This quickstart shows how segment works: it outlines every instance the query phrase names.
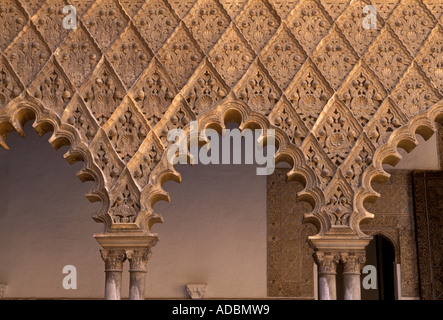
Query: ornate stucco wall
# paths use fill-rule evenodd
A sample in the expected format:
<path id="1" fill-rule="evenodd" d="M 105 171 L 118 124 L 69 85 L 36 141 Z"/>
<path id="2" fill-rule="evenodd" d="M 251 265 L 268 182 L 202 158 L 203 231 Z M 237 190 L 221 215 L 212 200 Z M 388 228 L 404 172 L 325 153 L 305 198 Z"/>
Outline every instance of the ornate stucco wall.
<path id="1" fill-rule="evenodd" d="M 104 232 L 95 236 L 104 248 L 101 252 L 109 275 L 121 269 L 126 259 L 131 265 L 135 297 L 140 298 L 138 286 L 143 286 L 143 278 L 136 275 L 146 272 L 145 265 L 159 237 L 152 230 L 153 224 L 163 221 L 163 213 L 154 209 L 155 202 L 171 199 L 162 185 L 169 180 L 181 181 L 181 175 L 166 158 L 171 143 L 166 137 L 172 129 L 182 129 L 190 136 L 190 121 L 197 121 L 200 129 L 209 127 L 221 131 L 229 121 L 236 121 L 242 128 L 261 128 L 266 142 L 275 130 L 278 147 L 275 157 L 277 162 L 286 161 L 292 166 L 287 178 L 303 183 L 300 198 L 311 203 L 313 211 L 305 213 L 305 220 L 316 224 L 318 233 L 308 238 L 319 253 L 316 260 L 320 267 L 331 268 L 339 258 L 355 269 L 365 258 L 360 254 L 370 238 L 360 227 L 360 222 L 375 216 L 362 204 L 379 196 L 370 183 L 389 179 L 383 164 L 396 164 L 401 157 L 397 147 L 410 151 L 418 144 L 416 133 L 428 140 L 436 130 L 435 122 L 443 119 L 443 50 L 442 3 L 436 0 L 361 0 L 357 1 L 313 0 L 290 1 L 262 0 L 235 1 L 219 0 L 168 1 L 84 0 L 9 0 L 0 2 L 0 24 L 3 30 L 0 45 L 0 144 L 7 149 L 6 136 L 15 131 L 24 134 L 23 125 L 30 119 L 39 135 L 52 131 L 50 142 L 55 148 L 70 145 L 64 157 L 71 163 L 83 160 L 84 166 L 77 174 L 82 181 L 95 181 L 94 186 L 87 194 L 88 199 L 103 204 L 93 215 L 93 219 L 104 224 Z M 67 4 L 76 13 L 66 24 Z M 109 290 L 109 297 L 118 298 L 117 290 Z M 347 249 L 352 241 L 352 253 Z M 109 276 L 110 286 L 115 276 Z"/>

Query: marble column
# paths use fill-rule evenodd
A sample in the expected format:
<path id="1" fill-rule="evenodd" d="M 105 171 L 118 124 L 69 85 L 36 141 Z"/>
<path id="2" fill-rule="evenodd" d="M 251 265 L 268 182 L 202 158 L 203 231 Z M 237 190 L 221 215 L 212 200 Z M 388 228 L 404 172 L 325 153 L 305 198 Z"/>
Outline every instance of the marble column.
<path id="1" fill-rule="evenodd" d="M 327 252 L 316 252 L 314 255 L 314 259 L 318 266 L 318 294 L 319 300 L 337 300 L 336 287 L 336 268 L 340 258 L 339 254 L 335 253 Z"/>
<path id="2" fill-rule="evenodd" d="M 341 260 L 344 265 L 343 279 L 344 283 L 344 300 L 361 300 L 361 270 L 365 263 L 366 259 L 365 252 L 356 252 L 358 253 L 350 252 L 351 253 L 345 252 L 347 253 L 341 253 Z"/>
<path id="3" fill-rule="evenodd" d="M 100 250 L 102 258 L 105 263 L 105 271 L 106 275 L 105 286 L 105 300 L 121 300 L 121 284 L 122 278 L 123 264 L 125 260 L 125 250 L 102 249 Z"/>
<path id="4" fill-rule="evenodd" d="M 130 277 L 129 300 L 144 300 L 145 284 L 145 278 L 147 270 L 146 266 L 151 254 L 150 248 L 143 248 L 145 249 L 126 250 L 126 255 L 130 263 Z"/>

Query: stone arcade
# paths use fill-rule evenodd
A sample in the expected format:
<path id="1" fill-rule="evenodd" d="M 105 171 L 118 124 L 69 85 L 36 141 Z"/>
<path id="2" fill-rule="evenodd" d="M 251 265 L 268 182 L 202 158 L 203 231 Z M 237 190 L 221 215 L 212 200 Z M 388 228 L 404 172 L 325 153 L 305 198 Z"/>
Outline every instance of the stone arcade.
<path id="1" fill-rule="evenodd" d="M 288 180 L 298 181 L 304 186 L 296 197 L 311 204 L 313 210 L 305 213 L 305 221 L 316 225 L 317 233 L 309 237 L 318 271 L 319 299 L 336 299 L 336 264 L 343 263 L 344 299 L 360 299 L 360 273 L 365 261 L 365 249 L 372 237 L 362 230 L 360 223 L 375 216 L 362 205 L 368 201 L 375 201 L 379 195 L 370 183 L 386 181 L 390 176 L 383 168 L 384 163 L 395 165 L 401 158 L 397 147 L 411 151 L 417 144 L 416 133 L 428 140 L 436 131 L 435 121 L 443 120 L 443 49 L 442 2 L 437 0 L 302 0 L 298 1 L 258 0 L 134 0 L 2 0 L 0 6 L 0 144 L 7 149 L 6 136 L 15 130 L 23 135 L 23 126 L 29 119 L 40 136 L 53 130 L 50 142 L 56 149 L 66 145 L 71 146 L 65 157 L 69 163 L 84 161 L 84 168 L 77 176 L 83 181 L 95 180 L 95 186 L 87 196 L 92 201 L 101 201 L 102 207 L 93 217 L 95 221 L 104 223 L 104 232 L 94 236 L 100 244 L 106 272 L 105 299 L 119 299 L 124 261 L 130 261 L 130 299 L 144 299 L 146 265 L 159 236 L 151 231 L 152 225 L 163 221 L 161 212 L 154 212 L 153 205 L 160 200 L 169 200 L 169 195 L 161 186 L 168 180 L 180 181 L 180 175 L 167 160 L 167 133 L 174 128 L 189 131 L 190 121 L 198 121 L 199 128 L 213 128 L 220 132 L 228 122 L 237 122 L 241 128 L 275 129 L 278 146 L 275 162 L 288 162 L 292 168 L 287 175 Z M 78 16 L 77 29 L 63 29 L 64 8 L 68 3 L 76 7 Z M 364 29 L 365 9 L 370 4 L 377 9 L 377 29 Z"/>

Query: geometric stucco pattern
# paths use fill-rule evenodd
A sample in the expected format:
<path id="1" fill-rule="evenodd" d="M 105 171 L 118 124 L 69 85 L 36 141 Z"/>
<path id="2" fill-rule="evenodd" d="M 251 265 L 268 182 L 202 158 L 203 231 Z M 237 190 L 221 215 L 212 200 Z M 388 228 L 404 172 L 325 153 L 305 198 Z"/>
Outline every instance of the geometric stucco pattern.
<path id="1" fill-rule="evenodd" d="M 368 210 L 374 213 L 375 217 L 366 224 L 362 225 L 362 230 L 369 235 L 382 235 L 387 238 L 391 242 L 395 249 L 395 262 L 401 264 L 401 297 L 420 297 L 419 282 L 419 274 L 417 256 L 417 244 L 416 223 L 414 215 L 414 194 L 416 187 L 413 183 L 412 172 L 405 170 L 392 170 L 389 181 L 383 184 L 374 184 L 374 189 L 381 194 L 380 199 L 375 203 L 367 205 Z M 395 206 L 389 205 L 395 202 Z"/>
<path id="2" fill-rule="evenodd" d="M 410 149 L 416 145 L 415 132 L 427 138 L 435 131 L 434 120 L 443 113 L 443 45 L 442 6 L 439 0 L 369 1 L 303 0 L 299 1 L 253 0 L 244 1 L 210 0 L 177 1 L 173 0 L 128 1 L 124 0 L 7 0 L 0 2 L 0 143 L 6 148 L 5 138 L 12 130 L 21 133 L 25 122 L 35 118 L 34 127 L 41 134 L 53 130 L 50 142 L 56 147 L 71 145 L 65 159 L 71 162 L 81 160 L 86 163 L 78 176 L 83 180 L 95 180 L 95 187 L 88 196 L 93 201 L 100 201 L 104 204 L 94 218 L 105 223 L 105 231 L 129 231 L 149 233 L 152 224 L 163 219 L 151 208 L 155 202 L 169 197 L 161 186 L 168 179 L 180 180 L 180 176 L 166 160 L 167 132 L 175 127 L 189 130 L 189 122 L 198 120 L 200 129 L 209 126 L 222 129 L 227 121 L 238 121 L 241 128 L 258 125 L 264 129 L 275 129 L 279 145 L 276 161 L 288 161 L 293 167 L 288 176 L 305 183 L 299 199 L 310 201 L 314 209 L 304 216 L 317 225 L 319 232 L 316 237 L 365 237 L 359 226 L 361 220 L 372 217 L 362 203 L 378 196 L 369 183 L 373 180 L 382 180 L 390 177 L 382 168 L 383 161 L 394 164 L 400 157 L 396 146 Z M 76 30 L 63 29 L 64 7 L 69 3 L 77 7 L 78 23 Z M 362 22 L 369 17 L 363 10 L 368 4 L 377 7 L 376 29 L 365 29 Z"/>
<path id="3" fill-rule="evenodd" d="M 303 213 L 310 209 L 308 204 L 297 201 L 296 193 L 303 188 L 301 184 L 297 182 L 286 183 L 286 177 L 287 169 L 278 169 L 268 177 L 267 215 L 268 219 L 267 227 L 268 239 L 268 295 L 282 297 L 314 298 L 314 285 L 312 251 L 306 242 L 307 237 L 315 232 L 315 228 L 310 224 L 303 223 Z M 374 213 L 375 217 L 362 226 L 362 230 L 371 236 L 382 235 L 390 241 L 395 249 L 395 262 L 401 265 L 401 297 L 420 297 L 416 236 L 414 216 L 412 172 L 405 170 L 392 170 L 390 180 L 383 184 L 374 183 L 374 189 L 382 195 L 376 203 L 366 205 L 369 211 Z M 390 205 L 395 202 L 395 206 Z"/>

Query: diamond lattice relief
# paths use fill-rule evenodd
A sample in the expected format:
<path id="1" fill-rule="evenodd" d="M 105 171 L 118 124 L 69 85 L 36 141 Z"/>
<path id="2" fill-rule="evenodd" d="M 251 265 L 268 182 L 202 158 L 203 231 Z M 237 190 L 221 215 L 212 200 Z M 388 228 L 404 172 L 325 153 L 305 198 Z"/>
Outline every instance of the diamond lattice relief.
<path id="1" fill-rule="evenodd" d="M 361 205 L 366 198 L 377 196 L 369 185 L 374 177 L 386 176 L 381 163 L 399 158 L 395 148 L 402 141 L 411 141 L 416 131 L 427 137 L 435 130 L 433 123 L 443 112 L 443 33 L 441 0 L 302 0 L 290 1 L 268 0 L 145 0 L 0 0 L 0 144 L 6 148 L 6 135 L 15 130 L 21 132 L 25 122 L 35 118 L 35 127 L 39 134 L 54 130 L 50 142 L 56 147 L 71 143 L 68 161 L 85 160 L 85 167 L 78 176 L 83 180 L 96 180 L 96 185 L 87 197 L 104 203 L 93 219 L 105 223 L 106 231 L 134 230 L 148 232 L 154 223 L 163 220 L 151 207 L 155 202 L 169 197 L 161 185 L 168 179 L 181 179 L 167 158 L 167 150 L 173 143 L 167 136 L 174 128 L 189 134 L 191 121 L 198 121 L 199 128 L 223 128 L 226 121 L 236 121 L 244 128 L 275 129 L 278 146 L 276 157 L 293 165 L 289 175 L 304 182 L 304 196 L 316 205 L 308 217 L 317 221 L 320 228 L 319 237 L 341 230 L 348 235 L 362 235 L 358 222 L 371 216 Z"/>

